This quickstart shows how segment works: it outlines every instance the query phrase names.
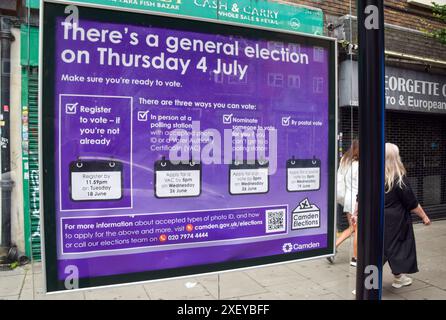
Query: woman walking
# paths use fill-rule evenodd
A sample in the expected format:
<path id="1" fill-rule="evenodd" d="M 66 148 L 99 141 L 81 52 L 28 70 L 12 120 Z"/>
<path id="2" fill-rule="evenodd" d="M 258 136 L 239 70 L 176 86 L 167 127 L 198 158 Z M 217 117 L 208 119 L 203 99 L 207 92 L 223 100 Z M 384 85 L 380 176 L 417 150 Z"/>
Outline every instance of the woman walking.
<path id="1" fill-rule="evenodd" d="M 384 262 L 389 262 L 394 278 L 392 285 L 395 288 L 400 288 L 412 284 L 412 279 L 405 275 L 418 272 L 416 249 L 411 213 L 417 214 L 422 220 L 425 225 L 430 225 L 430 220 L 419 203 L 409 184 L 406 174 L 406 170 L 401 160 L 398 147 L 394 144 L 386 143 L 386 150 L 385 179 L 385 219 L 384 242 Z"/>
<path id="2" fill-rule="evenodd" d="M 353 247 L 353 256 L 350 263 L 352 266 L 356 266 L 357 248 L 356 223 L 354 219 L 352 219 L 356 204 L 356 199 L 358 192 L 358 182 L 359 160 L 359 141 L 354 139 L 351 146 L 341 159 L 337 175 L 337 202 L 343 206 L 343 211 L 346 215 L 349 225 L 347 229 L 343 231 L 336 241 L 336 249 L 347 239 L 355 232 Z M 335 261 L 331 258 L 327 258 L 331 264 Z"/>

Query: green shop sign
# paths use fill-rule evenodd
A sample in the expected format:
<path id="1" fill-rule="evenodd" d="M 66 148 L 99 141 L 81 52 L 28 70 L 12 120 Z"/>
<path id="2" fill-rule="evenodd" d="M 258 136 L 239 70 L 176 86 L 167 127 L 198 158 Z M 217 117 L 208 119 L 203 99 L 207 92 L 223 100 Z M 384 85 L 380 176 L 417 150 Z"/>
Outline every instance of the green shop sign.
<path id="1" fill-rule="evenodd" d="M 78 3 L 85 3 L 105 6 L 152 11 L 174 14 L 178 14 L 196 17 L 241 23 L 249 25 L 266 27 L 284 30 L 300 32 L 319 35 L 323 35 L 323 13 L 320 9 L 301 6 L 292 3 L 280 1 L 254 0 L 75 0 L 65 2 Z"/>
<path id="2" fill-rule="evenodd" d="M 32 9 L 37 9 L 39 8 L 39 4 L 40 0 L 26 0 L 26 7 L 28 7 Z"/>

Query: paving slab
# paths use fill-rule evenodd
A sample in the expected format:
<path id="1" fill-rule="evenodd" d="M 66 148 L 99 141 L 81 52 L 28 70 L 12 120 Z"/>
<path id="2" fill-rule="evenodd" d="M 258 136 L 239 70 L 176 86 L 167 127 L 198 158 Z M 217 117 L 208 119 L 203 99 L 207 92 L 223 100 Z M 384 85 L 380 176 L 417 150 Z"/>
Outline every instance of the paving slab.
<path id="1" fill-rule="evenodd" d="M 326 289 L 330 292 L 335 294 L 343 298 L 343 299 L 350 300 L 355 299 L 355 295 L 351 292 L 356 289 L 356 279 L 354 278 L 349 278 L 347 279 L 335 280 L 333 281 L 322 283 L 321 286 Z"/>
<path id="2" fill-rule="evenodd" d="M 22 267 L 18 267 L 12 270 L 0 271 L 0 277 L 8 277 L 21 275 L 25 275 L 27 273 L 27 269 L 29 268 Z"/>
<path id="3" fill-rule="evenodd" d="M 405 298 L 398 294 L 396 294 L 388 290 L 384 289 L 383 288 L 382 295 L 382 300 L 406 300 Z"/>
<path id="4" fill-rule="evenodd" d="M 24 281 L 25 275 L 23 274 L 21 275 L 16 275 L 4 276 L 0 277 L 0 297 L 14 296 L 19 295 Z"/>
<path id="5" fill-rule="evenodd" d="M 79 291 L 75 292 L 68 292 L 58 293 L 46 294 L 41 290 L 24 289 L 21 293 L 19 299 L 22 300 L 84 300 L 85 298 L 84 292 Z"/>
<path id="6" fill-rule="evenodd" d="M 0 300 L 19 300 L 19 295 L 16 295 L 12 296 L 8 296 L 0 297 Z"/>
<path id="7" fill-rule="evenodd" d="M 265 287 L 268 291 L 280 296 L 282 300 L 283 299 L 307 300 L 319 296 L 326 295 L 332 293 L 318 284 L 310 280 L 301 281 L 285 284 Z"/>
<path id="8" fill-rule="evenodd" d="M 200 283 L 198 279 L 190 278 L 191 279 L 173 280 L 160 282 L 156 282 L 144 285 L 144 287 L 148 293 L 150 298 L 156 300 L 172 300 L 201 299 L 212 299 L 214 298 L 208 290 Z"/>
<path id="9" fill-rule="evenodd" d="M 345 279 L 350 277 L 351 275 L 348 271 L 344 270 L 337 266 L 329 264 L 325 261 L 319 260 L 320 261 L 315 261 L 310 264 L 306 263 L 297 263 L 289 266 L 292 269 L 309 280 L 311 280 L 319 284 L 320 284 L 338 279 Z"/>
<path id="10" fill-rule="evenodd" d="M 282 266 L 269 267 L 252 269 L 244 272 L 246 274 L 258 283 L 263 286 L 268 286 L 284 284 L 291 282 L 297 281 L 301 281 L 306 279 L 305 277 L 299 274 L 287 265 L 280 265 Z"/>
<path id="11" fill-rule="evenodd" d="M 435 287 L 426 287 L 421 289 L 400 293 L 399 295 L 409 300 L 446 300 L 446 291 Z"/>
<path id="12" fill-rule="evenodd" d="M 126 286 L 111 288 L 98 289 L 85 291 L 85 298 L 88 300 L 148 300 L 149 296 L 142 285 L 133 285 L 129 286 Z"/>
<path id="13" fill-rule="evenodd" d="M 268 292 L 261 285 L 246 274 L 242 272 L 228 272 L 220 275 L 220 299 L 226 299 L 241 296 L 253 295 Z M 218 297 L 218 276 L 211 276 L 209 277 L 205 277 L 200 279 L 200 283 L 216 298 Z"/>
<path id="14" fill-rule="evenodd" d="M 239 297 L 233 298 L 233 300 L 277 300 L 279 299 L 279 295 L 276 294 L 271 292 L 268 292 L 264 293 L 252 295 L 250 295 Z"/>
<path id="15" fill-rule="evenodd" d="M 329 293 L 329 294 L 317 296 L 308 300 L 345 300 L 342 297 L 333 293 Z"/>

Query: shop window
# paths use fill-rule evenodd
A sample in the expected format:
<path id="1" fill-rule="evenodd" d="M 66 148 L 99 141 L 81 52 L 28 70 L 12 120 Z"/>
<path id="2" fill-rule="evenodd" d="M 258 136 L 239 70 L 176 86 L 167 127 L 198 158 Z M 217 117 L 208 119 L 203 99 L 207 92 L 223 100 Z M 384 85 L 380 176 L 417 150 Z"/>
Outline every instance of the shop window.
<path id="1" fill-rule="evenodd" d="M 324 79 L 321 77 L 314 77 L 313 80 L 313 92 L 316 93 L 322 93 L 323 91 L 324 83 Z"/>
<path id="2" fill-rule="evenodd" d="M 325 60 L 325 52 L 324 48 L 318 47 L 314 47 L 313 52 L 313 60 L 316 62 L 324 62 Z"/>
<path id="3" fill-rule="evenodd" d="M 242 78 L 244 79 L 240 79 L 238 75 L 236 76 L 231 75 L 226 77 L 228 77 L 228 84 L 237 85 L 244 85 L 248 83 L 248 75 L 246 75 Z"/>
<path id="4" fill-rule="evenodd" d="M 288 46 L 288 48 L 291 54 L 292 53 L 299 53 L 301 52 L 301 48 L 300 44 L 291 44 L 291 42 Z"/>
<path id="5" fill-rule="evenodd" d="M 284 46 L 284 44 L 282 42 L 270 41 L 268 43 L 268 48 L 270 51 L 275 50 L 279 50 L 283 48 Z"/>
<path id="6" fill-rule="evenodd" d="M 299 75 L 288 75 L 288 87 L 290 88 L 294 88 L 299 89 L 301 86 L 301 79 Z"/>
<path id="7" fill-rule="evenodd" d="M 268 85 L 272 87 L 283 87 L 284 85 L 284 75 L 281 73 L 269 73 L 268 76 Z"/>
<path id="8" fill-rule="evenodd" d="M 224 82 L 224 77 L 223 73 L 218 73 L 220 74 L 214 74 L 214 79 L 215 83 L 223 84 Z"/>

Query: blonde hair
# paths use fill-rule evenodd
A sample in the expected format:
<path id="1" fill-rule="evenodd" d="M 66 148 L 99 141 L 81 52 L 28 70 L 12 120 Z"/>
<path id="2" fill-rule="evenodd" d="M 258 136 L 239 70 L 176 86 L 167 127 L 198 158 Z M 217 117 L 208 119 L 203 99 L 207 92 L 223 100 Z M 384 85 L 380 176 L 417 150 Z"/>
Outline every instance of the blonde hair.
<path id="1" fill-rule="evenodd" d="M 403 179 L 406 174 L 406 170 L 401 160 L 399 149 L 395 144 L 390 143 L 386 143 L 385 176 L 385 181 L 386 193 L 390 192 L 394 188 L 395 182 L 401 189 L 403 185 Z"/>
<path id="2" fill-rule="evenodd" d="M 357 139 L 353 140 L 351 146 L 348 151 L 344 154 L 340 161 L 340 166 L 341 170 L 344 170 L 347 166 L 351 166 L 354 161 L 359 161 L 359 142 Z"/>

